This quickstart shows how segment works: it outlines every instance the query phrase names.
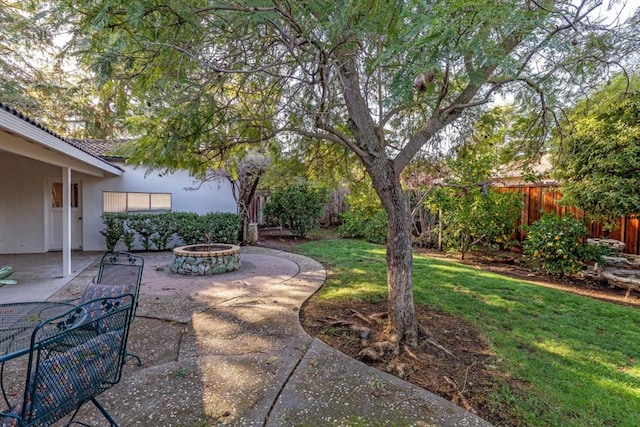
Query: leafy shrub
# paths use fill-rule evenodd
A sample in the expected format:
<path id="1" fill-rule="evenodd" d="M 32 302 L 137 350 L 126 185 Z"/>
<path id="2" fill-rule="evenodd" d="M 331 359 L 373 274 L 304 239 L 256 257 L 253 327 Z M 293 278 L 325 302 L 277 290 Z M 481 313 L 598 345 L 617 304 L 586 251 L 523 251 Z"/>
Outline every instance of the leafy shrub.
<path id="1" fill-rule="evenodd" d="M 200 215 L 190 212 L 175 212 L 176 233 L 185 245 L 192 245 L 204 242 L 204 228 L 202 218 Z"/>
<path id="2" fill-rule="evenodd" d="M 353 207 L 340 215 L 342 223 L 338 228 L 338 233 L 341 237 L 352 238 L 357 238 L 364 237 L 366 225 L 370 218 L 370 214 L 367 214 L 364 210 Z"/>
<path id="3" fill-rule="evenodd" d="M 388 216 L 384 210 L 380 209 L 381 210 L 376 211 L 374 215 L 368 219 L 365 225 L 364 232 L 364 236 L 368 241 L 373 243 L 382 244 L 386 243 L 387 238 L 388 224 Z"/>
<path id="4" fill-rule="evenodd" d="M 386 213 L 382 207 L 379 199 L 370 185 L 364 185 L 354 189 L 347 199 L 348 210 L 341 214 L 342 223 L 338 229 L 338 233 L 341 237 L 354 238 L 364 238 L 373 243 L 377 243 L 382 244 L 386 242 L 388 221 Z"/>
<path id="5" fill-rule="evenodd" d="M 187 245 L 192 244 L 203 243 L 208 236 L 210 242 L 223 243 L 237 243 L 240 226 L 240 220 L 238 215 L 233 213 L 211 213 L 204 215 L 200 215 L 193 213 L 182 213 L 169 212 L 156 214 L 102 214 L 106 228 L 100 232 L 107 238 L 107 249 L 112 251 L 122 238 L 127 250 L 132 250 L 134 246 L 134 235 L 139 241 L 144 251 L 150 251 L 154 244 L 156 249 L 161 251 L 166 250 L 173 237 L 177 235 Z"/>
<path id="6" fill-rule="evenodd" d="M 124 221 L 125 223 L 126 214 L 106 213 L 101 216 L 102 220 L 106 227 L 106 228 L 99 232 L 105 237 L 107 250 L 109 251 L 113 251 L 120 240 L 124 236 L 125 232 Z"/>
<path id="7" fill-rule="evenodd" d="M 271 222 L 276 221 L 288 226 L 289 230 L 295 235 L 300 237 L 304 237 L 313 229 L 317 227 L 322 216 L 324 207 L 328 200 L 328 193 L 326 189 L 315 186 L 306 181 L 299 181 L 288 187 L 278 189 L 274 190 L 264 207 L 263 212 L 267 221 Z"/>
<path id="8" fill-rule="evenodd" d="M 563 275 L 580 272 L 587 261 L 599 261 L 602 256 L 607 254 L 608 250 L 601 246 L 588 245 L 585 240 L 587 232 L 585 225 L 578 219 L 569 215 L 559 217 L 554 214 L 545 214 L 531 226 L 526 227 L 528 234 L 523 244 L 524 253 L 534 265 L 553 275 Z"/>
<path id="9" fill-rule="evenodd" d="M 241 223 L 239 215 L 232 213 L 210 213 L 201 217 L 203 236 L 208 236 L 209 242 L 234 244 L 238 242 L 238 239 Z"/>
<path id="10" fill-rule="evenodd" d="M 159 251 L 165 251 L 169 242 L 173 237 L 176 231 L 175 214 L 171 212 L 164 213 L 153 215 L 150 223 L 150 227 L 153 233 L 150 239 Z"/>
<path id="11" fill-rule="evenodd" d="M 479 186 L 475 185 L 463 188 L 453 187 L 444 187 L 436 189 L 431 195 L 427 203 L 433 211 L 441 209 L 444 226 L 443 235 L 445 245 L 450 249 L 459 251 L 462 259 L 469 250 L 480 247 L 494 248 L 501 245 L 505 246 L 509 244 L 510 236 L 513 231 L 520 216 L 522 204 L 521 195 L 515 192 L 499 192 L 492 188 L 484 189 Z"/>
<path id="12" fill-rule="evenodd" d="M 136 233 L 144 250 L 149 252 L 151 249 L 151 237 L 154 232 L 154 227 L 152 223 L 154 214 L 129 214 L 127 217 L 127 223 L 129 228 Z"/>

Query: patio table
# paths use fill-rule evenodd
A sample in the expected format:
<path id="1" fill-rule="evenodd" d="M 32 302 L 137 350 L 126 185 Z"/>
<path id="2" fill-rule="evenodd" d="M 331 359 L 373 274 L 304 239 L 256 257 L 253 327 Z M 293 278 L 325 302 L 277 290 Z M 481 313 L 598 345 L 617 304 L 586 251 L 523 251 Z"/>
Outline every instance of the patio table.
<path id="1" fill-rule="evenodd" d="M 10 406 L 4 389 L 3 376 L 5 362 L 29 353 L 31 345 L 31 339 L 33 331 L 42 321 L 59 316 L 69 311 L 69 315 L 60 327 L 66 323 L 70 325 L 80 325 L 87 314 L 83 308 L 77 306 L 77 310 L 71 311 L 76 305 L 63 302 L 27 302 L 0 304 L 0 387 L 6 403 Z"/>

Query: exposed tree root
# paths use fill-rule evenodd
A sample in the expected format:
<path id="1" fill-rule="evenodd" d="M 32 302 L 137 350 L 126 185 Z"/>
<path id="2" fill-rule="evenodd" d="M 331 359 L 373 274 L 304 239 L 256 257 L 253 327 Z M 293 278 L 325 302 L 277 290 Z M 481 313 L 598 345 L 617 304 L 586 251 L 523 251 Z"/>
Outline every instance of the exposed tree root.
<path id="1" fill-rule="evenodd" d="M 426 328 L 421 325 L 418 325 L 419 333 L 426 342 L 432 345 L 454 358 L 457 359 L 459 358 L 450 351 L 436 341 L 433 335 Z"/>
<path id="2" fill-rule="evenodd" d="M 368 324 L 370 324 L 374 321 L 365 315 L 357 311 L 352 309 L 351 312 L 352 312 L 354 317 L 356 317 L 361 320 Z"/>

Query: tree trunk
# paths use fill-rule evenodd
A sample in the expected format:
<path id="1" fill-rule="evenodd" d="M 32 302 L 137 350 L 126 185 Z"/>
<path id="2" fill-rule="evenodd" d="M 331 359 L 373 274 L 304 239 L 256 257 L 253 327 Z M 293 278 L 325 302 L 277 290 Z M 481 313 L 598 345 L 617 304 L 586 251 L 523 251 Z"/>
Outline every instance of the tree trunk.
<path id="1" fill-rule="evenodd" d="M 366 167 L 372 179 L 373 185 L 381 200 L 388 217 L 387 253 L 386 257 L 387 263 L 388 302 L 392 339 L 397 342 L 404 342 L 413 346 L 417 345 L 418 330 L 414 307 L 412 273 L 411 213 L 408 199 L 402 189 L 399 179 L 394 170 L 392 163 L 386 159 L 379 159 Z"/>
<path id="2" fill-rule="evenodd" d="M 413 346 L 417 345 L 418 330 L 413 297 L 412 268 L 411 215 L 408 199 L 404 193 L 400 184 L 400 174 L 405 165 L 399 167 L 387 156 L 383 133 L 378 130 L 370 114 L 370 106 L 361 94 L 357 62 L 358 51 L 352 49 L 358 43 L 344 43 L 345 49 L 336 53 L 340 63 L 340 73 L 344 99 L 349 115 L 348 124 L 356 139 L 356 144 L 349 146 L 362 161 L 371 178 L 374 187 L 388 216 L 387 257 L 388 305 L 392 339 Z"/>

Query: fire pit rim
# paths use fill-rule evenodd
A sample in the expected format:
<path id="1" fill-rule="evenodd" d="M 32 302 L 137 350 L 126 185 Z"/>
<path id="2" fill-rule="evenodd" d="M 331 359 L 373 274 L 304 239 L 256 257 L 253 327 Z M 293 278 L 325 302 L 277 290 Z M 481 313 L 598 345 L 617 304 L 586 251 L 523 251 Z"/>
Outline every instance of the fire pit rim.
<path id="1" fill-rule="evenodd" d="M 229 255 L 237 253 L 240 251 L 239 245 L 216 243 L 211 244 L 201 244 L 187 245 L 174 248 L 173 251 L 174 255 L 182 256 L 203 257 L 207 257 L 212 255 L 219 256 Z M 204 248 L 208 246 L 214 248 L 213 250 L 194 250 L 191 248 Z"/>

